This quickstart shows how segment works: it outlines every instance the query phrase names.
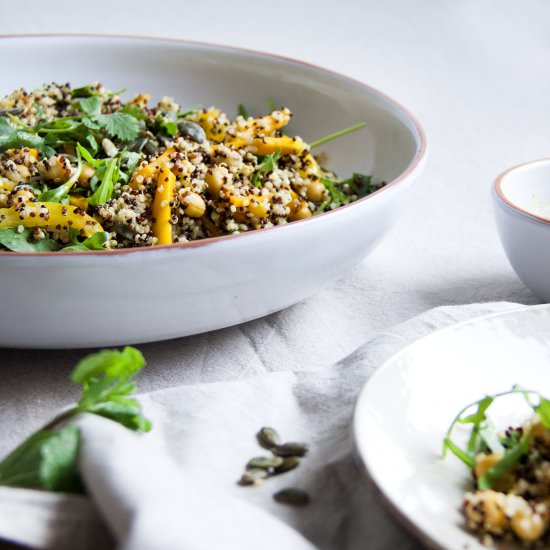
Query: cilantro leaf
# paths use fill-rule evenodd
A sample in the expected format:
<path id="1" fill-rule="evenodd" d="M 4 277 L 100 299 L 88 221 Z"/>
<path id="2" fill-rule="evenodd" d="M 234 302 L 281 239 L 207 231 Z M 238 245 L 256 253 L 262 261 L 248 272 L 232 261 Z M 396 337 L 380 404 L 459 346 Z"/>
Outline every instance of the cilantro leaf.
<path id="1" fill-rule="evenodd" d="M 100 98 L 96 96 L 89 96 L 91 97 L 82 98 L 75 102 L 78 109 L 83 112 L 89 115 L 97 115 L 101 113 L 101 108 L 102 102 Z"/>
<path id="2" fill-rule="evenodd" d="M 141 416 L 141 410 L 137 401 L 127 396 L 136 389 L 132 378 L 145 366 L 145 361 L 142 355 L 136 348 L 127 347 L 122 350 L 105 350 L 87 357 L 80 361 L 73 372 L 72 381 L 83 386 L 82 396 L 77 406 L 78 411 L 92 412 L 115 420 L 130 428 L 148 432 L 151 423 Z"/>
<path id="3" fill-rule="evenodd" d="M 22 232 L 19 232 L 17 228 L 0 229 L 0 244 L 9 250 L 16 252 L 49 252 L 59 250 L 60 246 L 57 242 L 47 237 L 41 239 L 33 240 L 31 239 L 33 230 L 30 228 L 24 228 Z"/>
<path id="4" fill-rule="evenodd" d="M 119 139 L 122 141 L 130 141 L 136 138 L 139 132 L 139 124 L 136 118 L 126 113 L 116 112 L 111 114 L 102 114 L 94 116 L 93 120 L 112 137 Z"/>
<path id="5" fill-rule="evenodd" d="M 76 471 L 76 462 L 80 438 L 80 433 L 77 427 L 69 425 L 59 430 L 41 430 L 32 436 L 0 463 L 0 485 L 33 488 L 40 488 L 52 491 L 67 492 L 81 492 L 82 487 Z"/>
<path id="6" fill-rule="evenodd" d="M 35 134 L 19 129 L 17 129 L 8 122 L 6 118 L 0 116 L 0 152 L 9 149 L 26 147 L 35 148 L 43 153 L 47 156 L 50 156 L 56 152 L 46 144 L 43 138 Z"/>
<path id="7" fill-rule="evenodd" d="M 57 427 L 61 421 L 68 421 L 78 413 L 85 412 L 99 415 L 117 422 L 130 429 L 141 431 L 148 431 L 152 425 L 142 414 L 139 402 L 130 396 L 136 387 L 132 379 L 146 363 L 142 355 L 136 348 L 127 347 L 122 350 L 104 350 L 83 358 L 73 371 L 72 380 L 83 387 L 82 395 L 77 405 L 52 420 L 43 428 L 32 435 L 0 462 L 0 485 L 77 493 L 84 493 L 84 488 L 77 469 L 77 463 L 80 441 L 80 429 L 70 424 L 62 428 Z"/>

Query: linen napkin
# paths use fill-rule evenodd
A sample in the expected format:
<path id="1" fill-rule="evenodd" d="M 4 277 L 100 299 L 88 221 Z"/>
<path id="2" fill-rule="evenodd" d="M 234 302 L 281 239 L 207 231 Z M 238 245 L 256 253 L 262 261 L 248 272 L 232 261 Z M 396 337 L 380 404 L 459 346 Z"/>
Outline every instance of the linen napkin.
<path id="1" fill-rule="evenodd" d="M 389 517 L 372 487 L 365 480 L 355 457 L 350 431 L 354 403 L 365 381 L 376 368 L 407 344 L 442 327 L 485 314 L 517 308 L 518 304 L 496 303 L 438 308 L 375 336 L 348 357 L 334 365 L 315 370 L 278 372 L 227 382 L 187 385 L 140 395 L 145 413 L 154 423 L 152 432 L 140 436 L 104 419 L 88 414 L 77 419 L 83 433 L 79 467 L 91 497 L 67 496 L 20 489 L 0 488 L 0 538 L 37 548 L 55 548 L 152 550 L 232 548 L 249 549 L 371 548 L 376 549 L 415 548 L 419 545 Z M 236 484 L 249 457 L 265 454 L 253 437 L 262 426 L 273 426 L 286 441 L 307 441 L 311 450 L 298 469 L 267 480 L 261 487 L 241 487 Z M 290 507 L 273 501 L 272 494 L 283 487 L 301 487 L 311 495 L 311 504 L 303 508 Z"/>

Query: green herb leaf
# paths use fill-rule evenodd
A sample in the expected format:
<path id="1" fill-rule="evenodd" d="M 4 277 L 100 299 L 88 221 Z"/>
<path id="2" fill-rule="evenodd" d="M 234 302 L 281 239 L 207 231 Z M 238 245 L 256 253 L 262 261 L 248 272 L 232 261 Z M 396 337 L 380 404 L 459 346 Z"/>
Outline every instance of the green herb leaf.
<path id="1" fill-rule="evenodd" d="M 363 122 L 330 135 L 310 143 L 310 150 L 318 146 L 326 143 L 356 131 L 366 126 L 366 122 Z"/>
<path id="2" fill-rule="evenodd" d="M 143 120 L 143 121 L 147 119 L 147 115 L 144 113 L 140 107 L 136 105 L 129 104 L 122 107 L 118 112 L 124 113 L 129 115 L 139 120 Z"/>
<path id="3" fill-rule="evenodd" d="M 74 369 L 72 376 L 74 382 L 83 386 L 82 396 L 75 408 L 67 410 L 31 436 L 0 462 L 0 485 L 77 493 L 84 493 L 84 488 L 77 470 L 77 462 L 80 440 L 80 432 L 78 428 L 70 424 L 62 428 L 55 429 L 61 421 L 68 421 L 78 413 L 85 412 L 96 414 L 117 422 L 131 429 L 139 431 L 148 431 L 152 424 L 142 415 L 139 403 L 129 395 L 135 390 L 133 378 L 146 363 L 142 355 L 136 348 L 127 347 L 122 350 L 104 350 L 85 357 Z"/>
<path id="4" fill-rule="evenodd" d="M 163 132 L 171 137 L 177 136 L 178 130 L 177 124 L 174 120 L 158 115 L 155 121 L 155 127 L 157 132 Z"/>
<path id="5" fill-rule="evenodd" d="M 111 136 L 124 142 L 126 141 L 130 141 L 136 138 L 139 132 L 139 124 L 136 118 L 126 113 L 116 112 L 111 114 L 99 115 L 94 116 L 93 120 Z"/>
<path id="6" fill-rule="evenodd" d="M 0 116 L 0 152 L 9 149 L 26 147 L 35 148 L 42 152 L 47 156 L 50 156 L 56 152 L 46 144 L 43 138 L 35 134 L 23 130 L 17 129 L 8 122 L 6 118 Z"/>
<path id="7" fill-rule="evenodd" d="M 237 112 L 239 116 L 241 116 L 246 119 L 250 117 L 249 113 L 243 104 L 240 104 L 239 103 Z"/>
<path id="8" fill-rule="evenodd" d="M 280 157 L 281 151 L 279 148 L 275 152 L 269 155 L 261 156 L 258 157 L 259 163 L 253 175 L 251 180 L 253 184 L 257 187 L 261 187 L 261 175 L 270 173 L 277 168 L 277 162 Z"/>
<path id="9" fill-rule="evenodd" d="M 59 250 L 60 245 L 55 241 L 46 236 L 46 238 L 34 240 L 32 238 L 32 228 L 24 228 L 22 232 L 19 232 L 17 228 L 0 229 L 0 244 L 9 250 L 16 252 L 49 252 Z"/>
<path id="10" fill-rule="evenodd" d="M 352 177 L 347 180 L 346 181 L 353 193 L 360 197 L 367 196 L 373 191 L 372 186 L 372 176 L 358 173 L 353 173 Z"/>
<path id="11" fill-rule="evenodd" d="M 97 115 L 101 113 L 101 108 L 102 102 L 100 98 L 96 96 L 89 96 L 91 97 L 82 98 L 75 102 L 78 109 L 84 113 L 91 115 Z"/>
<path id="12" fill-rule="evenodd" d="M 122 350 L 105 350 L 87 357 L 80 361 L 72 375 L 73 382 L 83 385 L 83 393 L 78 405 L 77 410 L 92 412 L 117 420 L 123 420 L 124 425 L 147 431 L 151 425 L 142 417 L 138 402 L 127 397 L 136 388 L 132 378 L 145 366 L 145 361 L 142 355 L 136 348 L 127 347 Z M 107 404 L 111 402 L 118 405 Z"/>
<path id="13" fill-rule="evenodd" d="M 120 169 L 119 173 L 120 179 L 123 183 L 127 183 L 140 162 L 142 157 L 142 154 L 138 152 L 123 150 L 120 157 Z"/>
<path id="14" fill-rule="evenodd" d="M 500 461 L 495 464 L 485 472 L 485 474 L 478 479 L 478 489 L 489 489 L 507 473 L 520 459 L 523 455 L 527 453 L 529 445 L 529 441 L 531 430 L 528 430 L 522 437 L 517 445 L 507 452 Z"/>
<path id="15" fill-rule="evenodd" d="M 470 468 L 473 468 L 474 464 L 474 460 L 467 452 L 463 450 L 459 447 L 447 436 L 444 440 L 444 449 L 449 449 L 456 456 Z"/>
<path id="16" fill-rule="evenodd" d="M 63 492 L 78 492 L 82 489 L 76 470 L 76 461 L 78 452 L 80 435 L 78 428 L 71 426 L 67 426 L 59 430 L 41 430 L 28 439 L 0 463 L 0 485 L 42 489 Z"/>
<path id="17" fill-rule="evenodd" d="M 115 178 L 119 161 L 119 158 L 113 158 L 105 161 L 105 171 L 100 184 L 88 200 L 89 205 L 97 206 L 103 204 L 112 198 L 114 187 L 116 180 Z"/>
<path id="18" fill-rule="evenodd" d="M 339 188 L 343 183 L 336 180 L 332 180 L 328 178 L 321 178 L 321 182 L 328 190 L 331 197 L 331 203 L 335 206 L 339 206 L 349 201 L 349 196 L 347 195 Z"/>
<path id="19" fill-rule="evenodd" d="M 105 248 L 103 245 L 109 241 L 109 232 L 98 232 L 81 242 L 76 242 L 72 245 L 63 248 L 62 251 L 79 251 L 100 250 L 104 250 Z"/>
<path id="20" fill-rule="evenodd" d="M 538 406 L 535 407 L 534 410 L 539 416 L 542 423 L 547 429 L 550 429 L 550 401 L 542 397 L 541 396 Z"/>
<path id="21" fill-rule="evenodd" d="M 485 413 L 487 409 L 492 403 L 495 398 L 488 396 L 480 400 L 477 405 L 477 409 L 475 413 L 464 418 L 461 418 L 457 421 L 462 424 L 466 424 L 471 423 L 473 426 L 467 446 L 469 452 L 474 454 L 477 449 L 480 427 L 485 418 Z"/>

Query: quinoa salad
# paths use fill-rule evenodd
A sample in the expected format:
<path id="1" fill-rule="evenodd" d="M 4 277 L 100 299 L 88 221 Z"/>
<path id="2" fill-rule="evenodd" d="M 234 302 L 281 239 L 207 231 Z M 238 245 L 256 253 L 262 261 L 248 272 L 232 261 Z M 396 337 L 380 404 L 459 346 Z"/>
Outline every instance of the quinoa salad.
<path id="1" fill-rule="evenodd" d="M 509 392 L 488 396 L 463 409 L 450 427 L 444 442 L 444 449 L 453 452 L 471 471 L 473 487 L 464 494 L 463 510 L 467 528 L 477 534 L 483 544 L 490 547 L 501 541 L 519 542 L 523 546 L 538 548 L 549 546 L 550 536 L 550 402 L 536 392 L 515 388 Z M 514 393 L 522 394 L 535 413 L 522 425 L 509 427 L 502 432 L 497 431 L 487 412 L 495 400 Z M 460 446 L 450 437 L 458 425 L 471 427 L 466 448 Z"/>
<path id="2" fill-rule="evenodd" d="M 360 123 L 308 144 L 299 137 L 284 133 L 292 115 L 288 108 L 269 105 L 264 116 L 253 117 L 241 105 L 233 119 L 216 107 L 184 109 L 170 97 L 164 97 L 155 105 L 150 104 L 150 95 L 143 93 L 124 103 L 120 97 L 121 92 L 111 92 L 99 83 L 73 88 L 68 84 L 52 83 L 30 92 L 19 89 L 0 99 L 0 249 L 18 252 L 78 251 L 144 247 L 179 243 L 272 227 L 307 218 L 352 202 L 382 187 L 384 182 L 374 183 L 370 176 L 355 173 L 347 179 L 340 179 L 322 166 L 321 155 L 315 156 L 312 151 L 324 143 L 361 129 L 366 124 Z"/>

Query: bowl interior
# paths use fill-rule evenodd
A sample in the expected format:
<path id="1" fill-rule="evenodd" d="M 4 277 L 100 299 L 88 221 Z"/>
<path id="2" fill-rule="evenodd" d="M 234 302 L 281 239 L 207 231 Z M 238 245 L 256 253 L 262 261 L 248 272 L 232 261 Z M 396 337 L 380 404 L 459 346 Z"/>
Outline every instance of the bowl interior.
<path id="1" fill-rule="evenodd" d="M 368 122 L 368 128 L 319 148 L 327 154 L 326 165 L 343 177 L 348 177 L 355 171 L 374 175 L 376 179 L 390 181 L 402 173 L 412 162 L 421 145 L 418 128 L 407 112 L 378 92 L 351 80 L 308 65 L 258 53 L 209 45 L 166 40 L 115 37 L 56 36 L 8 38 L 0 40 L 4 68 L 0 94 L 5 94 L 18 87 L 33 88 L 52 81 L 81 85 L 96 80 L 113 90 L 128 88 L 122 97 L 130 99 L 134 93 L 149 92 L 155 102 L 165 95 L 172 96 L 183 107 L 218 105 L 231 116 L 235 115 L 238 104 L 242 102 L 253 115 L 267 112 L 267 103 L 270 99 L 277 105 L 286 105 L 296 114 L 289 131 L 311 141 L 362 121 Z"/>
<path id="2" fill-rule="evenodd" d="M 497 184 L 500 190 L 502 196 L 508 204 L 518 209 L 538 217 L 550 221 L 550 159 L 546 159 L 528 163 L 510 170 L 501 177 Z"/>

